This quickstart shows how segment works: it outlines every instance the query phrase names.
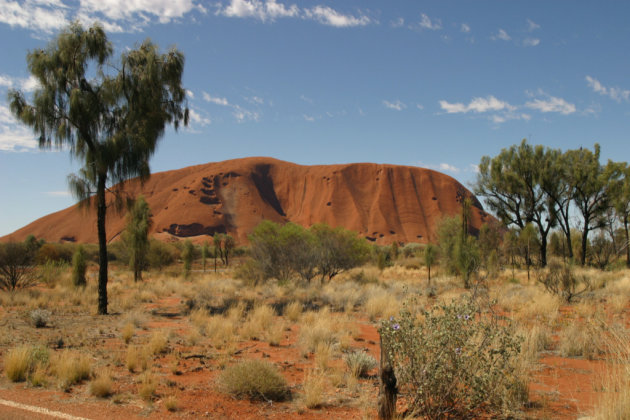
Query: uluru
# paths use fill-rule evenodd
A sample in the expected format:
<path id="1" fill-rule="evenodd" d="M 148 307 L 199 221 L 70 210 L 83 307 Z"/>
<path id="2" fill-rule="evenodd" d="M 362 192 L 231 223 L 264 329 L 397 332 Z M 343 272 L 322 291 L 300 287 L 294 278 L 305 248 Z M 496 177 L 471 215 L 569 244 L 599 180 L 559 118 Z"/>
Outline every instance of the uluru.
<path id="1" fill-rule="evenodd" d="M 363 163 L 305 166 L 266 157 L 252 157 L 192 166 L 181 169 L 155 173 L 143 184 L 134 179 L 125 183 L 123 190 L 128 197 L 143 194 L 153 213 L 153 223 L 150 234 L 162 240 L 195 239 L 216 233 L 229 233 L 240 243 L 246 243 L 248 234 L 264 219 L 282 223 L 289 221 L 306 227 L 323 222 L 335 227 L 343 226 L 378 244 L 436 242 L 438 222 L 444 217 L 460 214 L 463 198 L 472 198 L 471 230 L 476 232 L 488 217 L 478 200 L 462 185 L 450 176 L 425 168 L 385 164 Z M 3 240 L 23 240 L 30 234 L 50 242 L 97 243 L 96 216 L 94 211 L 76 205 L 41 218 L 7 236 Z M 110 242 L 118 239 L 125 226 L 125 212 L 107 211 L 107 237 Z M 110 205 L 115 200 L 108 192 Z"/>

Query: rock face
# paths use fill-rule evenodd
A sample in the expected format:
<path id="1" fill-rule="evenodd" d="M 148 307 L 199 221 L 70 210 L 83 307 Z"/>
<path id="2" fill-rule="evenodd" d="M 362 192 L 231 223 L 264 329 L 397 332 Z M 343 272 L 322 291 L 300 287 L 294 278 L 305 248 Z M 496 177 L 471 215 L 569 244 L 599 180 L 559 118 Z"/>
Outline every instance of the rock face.
<path id="1" fill-rule="evenodd" d="M 205 239 L 216 232 L 232 234 L 239 243 L 246 243 L 248 234 L 264 219 L 280 223 L 290 221 L 307 227 L 315 223 L 324 222 L 334 227 L 341 226 L 355 231 L 369 240 L 381 244 L 436 241 L 436 227 L 441 218 L 461 213 L 461 201 L 466 197 L 472 197 L 471 231 L 476 231 L 489 216 L 484 212 L 480 203 L 468 190 L 451 177 L 435 171 L 416 167 L 364 163 L 354 164 L 303 166 L 270 158 L 256 157 L 207 164 L 153 174 L 143 186 L 136 180 L 128 181 L 124 187 L 125 193 L 132 196 L 143 194 L 152 211 L 153 219 L 152 235 L 163 240 L 184 238 Z M 40 219 L 1 239 L 24 240 L 30 233 L 47 241 L 97 242 L 96 217 L 94 209 L 81 209 L 76 205 Z M 117 214 L 111 205 L 107 214 L 107 233 L 109 241 L 116 240 L 125 227 L 125 214 Z"/>

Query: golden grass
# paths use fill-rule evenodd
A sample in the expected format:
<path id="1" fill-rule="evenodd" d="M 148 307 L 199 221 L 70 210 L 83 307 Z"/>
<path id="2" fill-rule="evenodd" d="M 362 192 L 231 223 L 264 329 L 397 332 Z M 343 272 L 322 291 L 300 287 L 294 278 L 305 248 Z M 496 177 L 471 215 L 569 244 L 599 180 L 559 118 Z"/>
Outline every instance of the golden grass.
<path id="1" fill-rule="evenodd" d="M 127 322 L 129 323 L 126 323 L 122 330 L 121 335 L 121 336 L 123 340 L 126 344 L 129 344 L 135 332 L 135 328 L 133 324 L 131 322 Z"/>
<path id="2" fill-rule="evenodd" d="M 149 354 L 157 355 L 165 353 L 168 351 L 168 336 L 166 332 L 160 330 L 154 332 L 151 337 L 147 345 L 147 350 Z"/>
<path id="3" fill-rule="evenodd" d="M 285 317 L 292 322 L 297 322 L 302 314 L 302 306 L 303 306 L 300 302 L 296 301 L 293 301 L 286 306 L 284 313 Z"/>
<path id="4" fill-rule="evenodd" d="M 90 394 L 98 398 L 107 398 L 113 394 L 113 382 L 111 372 L 108 370 L 103 370 L 98 373 L 94 379 L 90 382 L 89 389 Z"/>
<path id="5" fill-rule="evenodd" d="M 321 407 L 324 404 L 326 395 L 327 383 L 326 377 L 320 372 L 310 370 L 305 375 L 302 387 L 303 391 L 303 397 L 304 405 L 309 409 L 313 409 Z"/>
<path id="6" fill-rule="evenodd" d="M 65 350 L 63 352 L 55 354 L 51 359 L 51 370 L 53 374 L 57 379 L 60 388 L 67 391 L 69 389 L 74 385 L 90 377 L 92 369 L 91 370 L 92 360 L 86 354 Z"/>
<path id="7" fill-rule="evenodd" d="M 157 386 L 157 379 L 154 375 L 147 371 L 139 377 L 138 388 L 138 394 L 143 400 L 149 401 L 153 399 L 156 394 Z"/>
<path id="8" fill-rule="evenodd" d="M 31 367 L 31 350 L 30 346 L 22 346 L 10 350 L 4 358 L 4 370 L 7 377 L 11 382 L 18 382 L 25 381 Z"/>
<path id="9" fill-rule="evenodd" d="M 172 395 L 167 397 L 164 400 L 164 406 L 167 411 L 172 412 L 176 412 L 179 408 L 179 404 L 177 398 Z"/>
<path id="10" fill-rule="evenodd" d="M 248 315 L 246 320 L 240 328 L 240 336 L 245 339 L 262 339 L 267 329 L 268 331 L 274 320 L 275 314 L 274 309 L 267 305 L 259 305 L 252 310 Z"/>

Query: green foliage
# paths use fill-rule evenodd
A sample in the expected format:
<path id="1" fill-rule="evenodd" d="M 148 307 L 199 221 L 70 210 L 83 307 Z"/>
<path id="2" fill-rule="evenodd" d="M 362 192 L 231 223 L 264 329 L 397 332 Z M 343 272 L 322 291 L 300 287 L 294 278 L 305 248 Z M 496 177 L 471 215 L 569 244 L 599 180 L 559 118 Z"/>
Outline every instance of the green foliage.
<path id="1" fill-rule="evenodd" d="M 112 59 L 112 47 L 102 27 L 98 23 L 86 30 L 76 21 L 63 30 L 43 49 L 35 49 L 28 53 L 27 61 L 30 73 L 39 83 L 29 104 L 22 92 L 13 90 L 9 92 L 10 109 L 16 118 L 31 128 L 38 139 L 41 148 L 65 148 L 83 164 L 78 173 L 69 177 L 71 189 L 83 205 L 96 205 L 99 254 L 98 314 L 107 314 L 107 241 L 105 228 L 107 205 L 105 198 L 106 189 L 117 184 L 116 191 L 121 189 L 123 181 L 135 177 L 145 180 L 150 176 L 149 159 L 153 154 L 167 124 L 173 123 L 175 129 L 188 122 L 188 109 L 184 107 L 186 91 L 181 84 L 184 62 L 183 55 L 175 48 L 164 54 L 159 53 L 157 46 L 148 39 L 135 49 L 125 51 L 117 63 Z"/>
<path id="2" fill-rule="evenodd" d="M 204 241 L 201 248 L 201 253 L 203 272 L 207 271 L 206 270 L 206 261 L 209 255 L 209 246 L 207 241 Z"/>
<path id="3" fill-rule="evenodd" d="M 9 242 L 4 244 L 0 244 L 0 290 L 11 291 L 32 286 L 35 282 L 34 269 L 34 257 L 26 244 L 15 242 Z"/>
<path id="4" fill-rule="evenodd" d="M 150 267 L 160 270 L 165 267 L 174 263 L 179 256 L 179 251 L 173 245 L 153 239 L 154 240 L 150 240 L 149 251 L 147 258 Z"/>
<path id="5" fill-rule="evenodd" d="M 431 268 L 437 259 L 437 252 L 438 250 L 436 246 L 430 243 L 425 246 L 424 251 L 424 263 L 428 270 L 428 283 L 430 286 L 431 276 Z"/>
<path id="6" fill-rule="evenodd" d="M 462 223 L 460 215 L 451 218 L 445 217 L 439 222 L 437 230 L 438 241 L 440 250 L 441 260 L 442 267 L 450 274 L 458 274 L 457 259 L 457 245 L 458 241 L 461 237 L 461 227 Z"/>
<path id="7" fill-rule="evenodd" d="M 405 305 L 399 316 L 383 322 L 379 329 L 384 350 L 395 371 L 400 392 L 411 405 L 410 410 L 413 414 L 431 419 L 448 418 L 472 418 L 482 413 L 497 414 L 507 409 L 512 409 L 526 401 L 527 395 L 526 383 L 516 374 L 517 357 L 520 351 L 520 341 L 509 326 L 501 326 L 490 312 L 483 311 L 469 297 L 456 301 L 416 312 L 409 303 Z M 505 407 L 508 403 L 516 406 Z"/>
<path id="8" fill-rule="evenodd" d="M 86 281 L 87 261 L 85 252 L 83 246 L 79 245 L 76 250 L 73 256 L 72 265 L 72 282 L 75 287 L 83 287 L 86 285 Z"/>
<path id="9" fill-rule="evenodd" d="M 134 274 L 134 281 L 138 281 L 142 279 L 142 271 L 146 269 L 148 264 L 148 260 L 147 256 L 149 251 L 150 241 L 149 243 L 148 233 L 152 224 L 151 217 L 151 211 L 142 194 L 135 201 L 127 214 L 127 223 L 123 234 L 122 239 L 129 253 L 129 264 Z"/>
<path id="10" fill-rule="evenodd" d="M 399 246 L 397 242 L 395 241 L 393 241 L 391 246 L 390 249 L 390 255 L 392 260 L 394 261 L 398 259 L 399 253 Z"/>
<path id="11" fill-rule="evenodd" d="M 338 274 L 363 263 L 369 255 L 369 246 L 353 232 L 340 228 L 333 229 L 326 225 L 321 224 L 313 226 L 308 230 L 291 222 L 281 226 L 269 221 L 264 221 L 254 229 L 250 237 L 250 255 L 255 263 L 249 266 L 249 270 L 259 270 L 263 279 L 276 278 L 282 283 L 288 282 L 294 275 L 309 283 L 318 274 L 322 280 L 331 279 Z"/>
<path id="12" fill-rule="evenodd" d="M 344 360 L 351 374 L 356 378 L 365 377 L 369 371 L 377 367 L 378 363 L 371 355 L 366 352 L 362 350 L 356 350 L 350 353 L 349 353 L 344 356 Z"/>
<path id="13" fill-rule="evenodd" d="M 226 267 L 229 266 L 229 258 L 235 248 L 235 241 L 233 237 L 228 234 L 224 234 L 216 233 L 213 238 L 214 249 L 215 257 L 220 257 L 222 262 Z"/>
<path id="14" fill-rule="evenodd" d="M 275 401 L 284 401 L 290 397 L 290 391 L 286 381 L 277 368 L 271 363 L 261 360 L 247 360 L 229 367 L 219 376 L 219 385 L 223 391 L 237 398 L 246 398 L 250 400 Z"/>
<path id="15" fill-rule="evenodd" d="M 370 247 L 364 239 L 358 237 L 356 233 L 342 227 L 332 228 L 325 224 L 314 224 L 310 230 L 314 235 L 318 253 L 318 257 L 317 270 L 323 281 L 326 278 L 330 280 L 340 273 L 361 265 L 368 260 L 370 253 Z"/>
<path id="16" fill-rule="evenodd" d="M 456 265 L 459 272 L 462 276 L 465 288 L 469 289 L 471 285 L 470 282 L 471 276 L 478 271 L 480 264 L 480 256 L 476 238 L 475 237 L 466 235 L 466 236 L 461 237 L 457 240 L 455 249 Z"/>
<path id="17" fill-rule="evenodd" d="M 496 219 L 492 219 L 488 222 L 483 224 L 480 228 L 478 242 L 481 262 L 481 266 L 485 267 L 489 274 L 492 273 L 496 274 L 501 243 L 504 229 Z"/>
<path id="18" fill-rule="evenodd" d="M 190 240 L 185 240 L 181 253 L 181 257 L 183 262 L 184 268 L 184 276 L 189 277 L 195 255 L 195 250 L 194 246 Z"/>
<path id="19" fill-rule="evenodd" d="M 574 298 L 588 291 L 592 290 L 592 286 L 588 277 L 584 275 L 578 277 L 575 273 L 570 263 L 562 263 L 553 259 L 548 265 L 547 270 L 543 270 L 538 273 L 537 281 L 542 284 L 549 293 L 560 297 L 570 304 Z"/>

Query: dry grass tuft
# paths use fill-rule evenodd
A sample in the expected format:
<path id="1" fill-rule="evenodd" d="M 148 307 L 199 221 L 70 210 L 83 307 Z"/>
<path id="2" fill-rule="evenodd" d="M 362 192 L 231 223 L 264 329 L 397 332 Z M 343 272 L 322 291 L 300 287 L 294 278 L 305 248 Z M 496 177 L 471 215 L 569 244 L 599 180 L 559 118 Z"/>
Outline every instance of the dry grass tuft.
<path id="1" fill-rule="evenodd" d="M 58 380 L 59 385 L 62 390 L 67 391 L 74 385 L 90 377 L 92 360 L 84 354 L 67 350 L 55 355 L 51 360 L 51 370 L 52 372 Z"/>
<path id="2" fill-rule="evenodd" d="M 101 370 L 96 376 L 90 383 L 89 390 L 90 394 L 98 398 L 107 398 L 113 394 L 113 382 L 111 372 L 107 370 Z"/>
<path id="3" fill-rule="evenodd" d="M 121 336 L 122 336 L 123 341 L 127 344 L 129 344 L 135 332 L 135 328 L 134 326 L 131 322 L 127 322 L 129 323 L 126 323 L 122 330 Z"/>
<path id="4" fill-rule="evenodd" d="M 179 404 L 177 398 L 173 395 L 166 397 L 164 400 L 164 406 L 168 412 L 176 412 L 179 408 Z"/>
<path id="5" fill-rule="evenodd" d="M 290 398 L 290 391 L 286 381 L 279 371 L 276 366 L 268 362 L 255 359 L 257 360 L 246 360 L 235 365 L 228 367 L 218 378 L 220 388 L 225 392 L 238 398 L 246 398 L 252 400 L 261 400 L 282 401 Z"/>
<path id="6" fill-rule="evenodd" d="M 307 408 L 312 409 L 321 407 L 325 401 L 325 393 L 327 386 L 326 376 L 321 373 L 312 370 L 306 373 L 303 384 L 303 392 L 304 404 Z"/>
<path id="7" fill-rule="evenodd" d="M 286 318 L 287 318 L 292 322 L 296 322 L 299 320 L 302 313 L 302 305 L 299 301 L 294 301 L 292 302 L 286 306 L 284 314 Z"/>
<path id="8" fill-rule="evenodd" d="M 10 350 L 6 355 L 4 359 L 4 368 L 7 378 L 12 382 L 21 382 L 26 380 L 32 363 L 31 360 L 31 348 L 28 346 L 22 346 Z"/>
<path id="9" fill-rule="evenodd" d="M 157 386 L 157 379 L 154 375 L 149 372 L 145 372 L 140 378 L 138 386 L 138 394 L 143 400 L 148 401 L 152 400 L 156 394 Z"/>

